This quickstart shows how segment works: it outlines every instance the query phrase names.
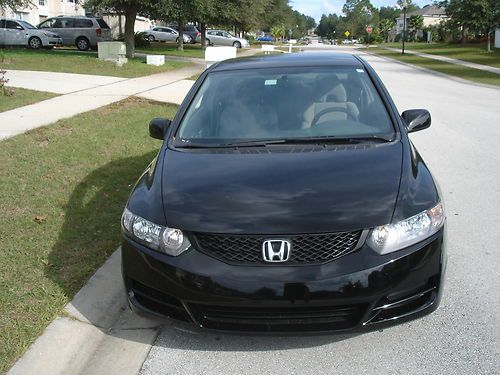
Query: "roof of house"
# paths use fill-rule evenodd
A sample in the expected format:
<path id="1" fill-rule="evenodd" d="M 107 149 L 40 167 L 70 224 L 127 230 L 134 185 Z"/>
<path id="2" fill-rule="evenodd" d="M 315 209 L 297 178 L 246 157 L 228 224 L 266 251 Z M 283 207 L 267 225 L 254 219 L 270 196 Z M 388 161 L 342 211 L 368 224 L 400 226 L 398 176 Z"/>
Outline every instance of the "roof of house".
<path id="1" fill-rule="evenodd" d="M 442 7 L 435 5 L 427 5 L 422 8 L 408 13 L 407 12 L 407 17 L 414 15 L 441 17 L 447 17 L 446 10 L 444 7 Z M 401 14 L 399 18 L 402 18 L 402 14 Z"/>

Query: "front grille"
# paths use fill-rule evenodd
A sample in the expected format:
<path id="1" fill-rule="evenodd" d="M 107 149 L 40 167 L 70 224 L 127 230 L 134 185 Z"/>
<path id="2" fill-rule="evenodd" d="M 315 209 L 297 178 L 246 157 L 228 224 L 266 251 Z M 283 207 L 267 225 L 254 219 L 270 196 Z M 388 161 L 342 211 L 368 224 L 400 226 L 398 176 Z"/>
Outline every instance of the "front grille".
<path id="1" fill-rule="evenodd" d="M 366 305 L 334 306 L 298 306 L 276 307 L 262 307 L 246 306 L 242 307 L 205 305 L 199 304 L 189 304 L 189 308 L 199 324 L 205 328 L 242 331 L 265 332 L 310 331 L 329 331 L 351 329 L 359 323 L 366 309 Z"/>
<path id="2" fill-rule="evenodd" d="M 294 264 L 299 265 L 323 263 L 333 260 L 354 250 L 361 236 L 362 231 L 354 231 L 352 232 L 342 232 L 326 234 L 299 235 L 293 236 L 281 236 L 278 238 L 285 238 L 291 242 L 291 252 L 290 257 L 286 264 Z M 264 241 L 273 237 L 268 237 L 248 235 L 232 235 L 199 233 L 195 233 L 196 244 L 199 250 L 213 257 L 225 262 L 233 264 L 260 264 L 273 265 L 273 263 L 265 263 L 262 257 L 262 246 Z"/>

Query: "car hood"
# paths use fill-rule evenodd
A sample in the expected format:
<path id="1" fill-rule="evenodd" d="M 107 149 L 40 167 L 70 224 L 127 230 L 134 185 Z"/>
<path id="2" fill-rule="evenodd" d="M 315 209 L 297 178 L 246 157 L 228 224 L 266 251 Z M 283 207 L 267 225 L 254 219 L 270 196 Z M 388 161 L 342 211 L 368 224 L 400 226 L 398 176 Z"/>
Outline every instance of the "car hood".
<path id="1" fill-rule="evenodd" d="M 50 37 L 57 38 L 60 36 L 57 33 L 49 31 L 43 30 L 30 30 L 31 32 L 31 34 L 36 35 L 46 36 Z"/>
<path id="2" fill-rule="evenodd" d="M 167 226 L 189 231 L 223 233 L 269 234 L 321 233 L 369 228 L 391 222 L 398 193 L 401 173 L 402 146 L 400 142 L 380 145 L 358 145 L 338 147 L 332 150 L 321 147 L 310 150 L 282 148 L 251 148 L 222 152 L 166 150 L 163 166 L 162 180 L 162 196 Z"/>

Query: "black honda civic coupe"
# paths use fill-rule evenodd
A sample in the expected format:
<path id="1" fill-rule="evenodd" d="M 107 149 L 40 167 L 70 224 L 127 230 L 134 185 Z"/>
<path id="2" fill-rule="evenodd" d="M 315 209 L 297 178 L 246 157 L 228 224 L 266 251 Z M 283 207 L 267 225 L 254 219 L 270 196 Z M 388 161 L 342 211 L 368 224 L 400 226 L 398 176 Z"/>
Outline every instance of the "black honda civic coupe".
<path id="1" fill-rule="evenodd" d="M 149 125 L 150 136 L 163 140 L 160 150 L 134 187 L 122 217 L 122 246 L 123 276 L 130 306 L 134 310 L 191 322 L 205 329 L 260 332 L 353 332 L 379 328 L 425 315 L 435 310 L 439 303 L 445 266 L 445 214 L 438 187 L 426 165 L 409 139 L 407 134 L 430 127 L 431 115 L 424 109 L 412 109 L 399 114 L 385 87 L 373 69 L 362 58 L 348 54 L 298 53 L 234 59 L 215 64 L 204 72 L 191 89 L 173 120 L 153 119 Z"/>

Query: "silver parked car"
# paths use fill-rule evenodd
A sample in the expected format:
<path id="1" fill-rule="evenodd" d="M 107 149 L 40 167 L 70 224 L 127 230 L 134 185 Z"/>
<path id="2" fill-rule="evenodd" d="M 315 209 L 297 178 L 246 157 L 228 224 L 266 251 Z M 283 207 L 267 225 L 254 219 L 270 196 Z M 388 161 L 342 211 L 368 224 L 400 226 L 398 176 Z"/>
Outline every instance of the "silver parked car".
<path id="1" fill-rule="evenodd" d="M 59 17 L 50 18 L 38 25 L 39 29 L 55 32 L 61 36 L 63 45 L 71 46 L 75 46 L 80 50 L 84 51 L 90 48 L 96 48 L 99 42 L 111 40 L 111 30 L 105 21 L 101 18 L 78 16 L 57 16 Z"/>
<path id="2" fill-rule="evenodd" d="M 50 48 L 62 44 L 62 40 L 58 34 L 53 32 L 40 30 L 25 21 L 10 19 L 0 19 L 0 45 L 21 46 L 29 47 L 33 49 L 46 48 Z"/>
<path id="3" fill-rule="evenodd" d="M 206 34 L 206 43 L 209 45 L 233 46 L 237 48 L 248 47 L 250 43 L 245 39 L 236 37 L 225 31 L 221 30 L 208 30 Z M 198 38 L 197 41 L 201 41 Z"/>
<path id="4" fill-rule="evenodd" d="M 145 36 L 150 42 L 159 41 L 170 41 L 177 42 L 178 40 L 179 34 L 175 29 L 168 27 L 155 27 L 150 30 L 145 32 Z M 191 37 L 185 33 L 183 36 L 183 41 L 186 43 L 191 43 L 192 41 Z"/>

